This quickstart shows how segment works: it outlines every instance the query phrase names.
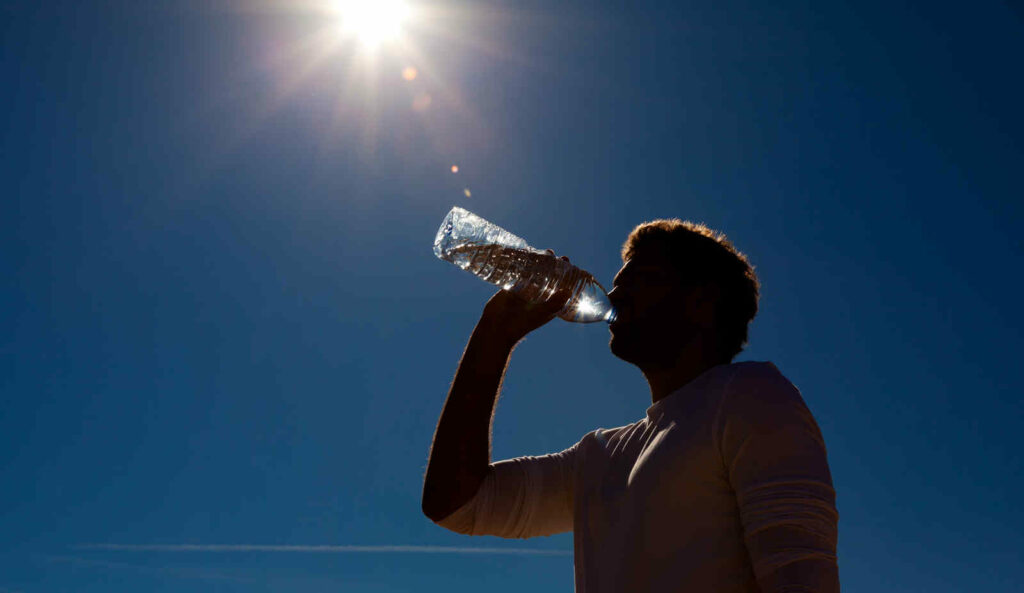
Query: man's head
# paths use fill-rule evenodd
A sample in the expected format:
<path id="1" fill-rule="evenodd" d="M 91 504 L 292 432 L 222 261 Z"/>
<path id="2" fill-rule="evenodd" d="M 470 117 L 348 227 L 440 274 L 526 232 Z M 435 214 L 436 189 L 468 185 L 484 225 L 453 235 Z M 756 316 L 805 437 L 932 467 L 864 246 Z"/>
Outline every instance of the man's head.
<path id="1" fill-rule="evenodd" d="M 752 267 L 744 255 L 736 250 L 725 236 L 702 225 L 676 219 L 663 219 L 638 225 L 630 234 L 622 249 L 623 267 L 616 276 L 610 297 L 618 312 L 618 319 L 611 326 L 612 338 L 610 344 L 613 354 L 642 367 L 661 367 L 673 364 L 682 348 L 697 341 L 715 350 L 707 355 L 720 362 L 729 362 L 741 351 L 747 340 L 747 328 L 757 311 L 759 284 Z"/>

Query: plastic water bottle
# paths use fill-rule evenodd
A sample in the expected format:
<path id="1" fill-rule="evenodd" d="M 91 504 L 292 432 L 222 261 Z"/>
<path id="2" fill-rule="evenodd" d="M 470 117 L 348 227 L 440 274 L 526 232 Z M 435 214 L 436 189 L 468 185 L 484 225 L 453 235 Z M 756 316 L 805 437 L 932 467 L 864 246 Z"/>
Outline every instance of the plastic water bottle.
<path id="1" fill-rule="evenodd" d="M 460 207 L 454 207 L 445 217 L 436 236 L 433 249 L 436 256 L 460 267 L 491 283 L 531 301 L 543 300 L 566 287 L 570 287 L 572 295 L 558 316 L 568 321 L 587 323 L 600 321 L 613 322 L 615 313 L 605 291 L 591 274 L 544 251 L 533 248 L 523 239 Z"/>

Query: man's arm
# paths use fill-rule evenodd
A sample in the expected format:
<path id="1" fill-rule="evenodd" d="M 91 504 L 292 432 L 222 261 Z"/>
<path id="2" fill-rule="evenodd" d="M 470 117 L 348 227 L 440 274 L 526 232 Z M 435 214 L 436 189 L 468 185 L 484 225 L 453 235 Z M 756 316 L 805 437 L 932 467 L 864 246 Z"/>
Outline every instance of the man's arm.
<path id="1" fill-rule="evenodd" d="M 530 332 L 551 320 L 562 308 L 568 297 L 567 293 L 557 293 L 542 303 L 529 303 L 506 291 L 499 291 L 488 302 L 470 338 L 449 391 L 432 443 L 423 491 L 422 508 L 425 515 L 437 523 L 471 500 L 490 471 L 491 429 L 494 409 L 505 370 L 514 346 Z"/>
<path id="2" fill-rule="evenodd" d="M 838 515 L 835 508 L 835 498 L 823 440 L 819 428 L 796 388 L 770 365 L 760 365 L 735 378 L 730 386 L 722 412 L 722 452 L 737 499 L 747 548 L 762 593 L 839 593 L 839 583 L 836 553 Z"/>

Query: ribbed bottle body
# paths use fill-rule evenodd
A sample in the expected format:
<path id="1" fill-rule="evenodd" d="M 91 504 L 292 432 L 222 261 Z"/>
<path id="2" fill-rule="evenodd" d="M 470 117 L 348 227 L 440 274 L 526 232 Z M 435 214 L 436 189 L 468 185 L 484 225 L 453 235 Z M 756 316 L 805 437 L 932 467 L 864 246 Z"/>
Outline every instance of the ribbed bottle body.
<path id="1" fill-rule="evenodd" d="M 491 283 L 531 301 L 543 300 L 568 286 L 572 295 L 559 316 L 569 321 L 586 323 L 600 321 L 611 322 L 614 318 L 613 309 L 605 291 L 590 274 L 566 261 L 531 247 L 521 238 L 461 208 L 453 208 L 442 223 L 435 240 L 434 251 L 437 256 L 462 268 Z"/>

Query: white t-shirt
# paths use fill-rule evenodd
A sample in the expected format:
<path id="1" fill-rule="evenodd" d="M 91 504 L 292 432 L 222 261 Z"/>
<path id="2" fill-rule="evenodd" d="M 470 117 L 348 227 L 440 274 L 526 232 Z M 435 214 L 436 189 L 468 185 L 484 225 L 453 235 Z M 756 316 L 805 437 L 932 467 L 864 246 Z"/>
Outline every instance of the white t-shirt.
<path id="1" fill-rule="evenodd" d="M 770 363 L 746 362 L 716 366 L 650 407 L 645 418 L 627 426 L 588 433 L 574 447 L 553 455 L 517 458 L 496 463 L 473 499 L 438 524 L 461 534 L 522 538 L 574 530 L 576 592 L 682 592 L 761 593 L 757 582 L 786 564 L 805 559 L 823 560 L 834 569 L 838 514 L 822 434 L 797 389 Z M 822 575 L 805 574 L 805 587 L 792 591 L 817 591 Z"/>

